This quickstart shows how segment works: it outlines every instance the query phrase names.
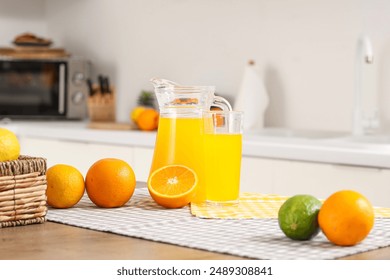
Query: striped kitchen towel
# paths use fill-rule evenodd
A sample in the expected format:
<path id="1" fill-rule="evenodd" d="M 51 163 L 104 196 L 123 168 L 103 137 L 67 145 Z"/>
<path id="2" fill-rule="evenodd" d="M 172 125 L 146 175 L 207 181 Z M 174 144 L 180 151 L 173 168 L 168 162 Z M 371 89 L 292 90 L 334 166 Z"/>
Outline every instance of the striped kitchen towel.
<path id="1" fill-rule="evenodd" d="M 240 193 L 239 203 L 236 205 L 225 205 L 227 206 L 214 205 L 206 203 L 191 203 L 191 212 L 195 217 L 210 219 L 247 219 L 270 218 L 278 218 L 278 211 L 280 207 L 289 197 L 287 196 L 274 195 L 254 193 L 247 193 Z M 375 217 L 378 218 L 390 218 L 390 208 L 378 207 L 374 207 Z"/>
<path id="2" fill-rule="evenodd" d="M 147 188 L 136 188 L 133 196 L 130 201 L 120 208 L 100 208 L 93 204 L 86 194 L 76 206 L 66 209 L 57 209 L 49 207 L 47 217 L 48 221 L 116 234 L 191 248 L 255 259 L 289 260 L 296 259 L 335 259 L 384 247 L 390 246 L 390 219 L 376 219 L 373 229 L 364 241 L 354 246 L 343 247 L 334 245 L 320 232 L 313 240 L 297 242 L 286 237 L 279 227 L 277 219 L 201 219 L 191 215 L 188 206 L 178 209 L 166 209 L 156 204 L 149 195 Z M 273 197 L 274 202 L 278 199 Z M 183 258 L 190 258 L 188 255 Z"/>

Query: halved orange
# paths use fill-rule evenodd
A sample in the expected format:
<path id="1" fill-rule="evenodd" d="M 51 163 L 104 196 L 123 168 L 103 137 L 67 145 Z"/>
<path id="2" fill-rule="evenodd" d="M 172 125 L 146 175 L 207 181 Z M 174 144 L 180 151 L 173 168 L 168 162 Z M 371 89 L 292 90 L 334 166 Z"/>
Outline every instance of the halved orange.
<path id="1" fill-rule="evenodd" d="M 148 180 L 148 189 L 151 196 L 156 203 L 166 208 L 180 208 L 189 204 L 194 197 L 198 180 L 196 173 L 188 167 L 183 165 L 167 165 L 155 170 L 150 176 Z"/>

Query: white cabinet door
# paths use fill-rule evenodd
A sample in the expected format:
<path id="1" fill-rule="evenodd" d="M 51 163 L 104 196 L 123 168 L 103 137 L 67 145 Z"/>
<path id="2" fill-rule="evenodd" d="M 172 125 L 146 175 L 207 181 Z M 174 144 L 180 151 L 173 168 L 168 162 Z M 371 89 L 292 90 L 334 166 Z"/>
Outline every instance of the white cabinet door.
<path id="1" fill-rule="evenodd" d="M 136 147 L 134 147 L 134 168 L 136 175 L 136 177 L 137 181 L 141 181 L 146 182 L 148 178 L 151 165 L 153 157 L 154 149 L 150 148 Z"/>
<path id="2" fill-rule="evenodd" d="M 359 192 L 368 198 L 374 206 L 383 206 L 390 207 L 390 171 L 385 169 L 370 168 L 366 167 L 338 165 L 325 164 L 302 162 L 296 162 L 292 163 L 289 172 L 285 172 L 283 176 L 279 176 L 275 186 L 276 191 L 281 194 L 292 195 L 302 193 L 311 194 L 319 198 L 326 198 L 333 193 L 340 190 L 351 189 Z"/>
<path id="3" fill-rule="evenodd" d="M 106 158 L 115 158 L 120 159 L 126 162 L 134 169 L 134 163 L 133 154 L 134 148 L 130 146 L 103 145 L 101 144 L 88 143 L 86 148 L 88 151 L 88 158 L 85 159 L 85 163 L 89 168 L 92 164 L 101 159 Z"/>
<path id="4" fill-rule="evenodd" d="M 276 160 L 259 158 L 251 157 L 243 157 L 241 163 L 240 192 L 254 192 L 266 194 L 275 193 L 276 171 L 288 162 L 284 162 Z"/>
<path id="5" fill-rule="evenodd" d="M 332 190 L 349 189 L 355 190 L 366 196 L 374 206 L 390 207 L 390 170 L 374 168 L 352 166 L 336 165 L 331 165 L 332 172 L 333 184 L 328 188 Z"/>
<path id="6" fill-rule="evenodd" d="M 99 159 L 106 158 L 118 158 L 123 160 L 133 166 L 133 148 L 128 146 L 121 146 L 105 145 L 88 143 L 69 141 L 63 141 L 52 139 L 41 139 L 29 137 L 21 137 L 20 141 L 21 145 L 21 153 L 25 155 L 42 157 L 46 158 L 48 167 L 58 164 L 66 164 L 74 166 L 76 168 L 85 176 L 90 166 Z"/>
<path id="7" fill-rule="evenodd" d="M 88 167 L 88 160 L 87 160 L 90 156 L 87 147 L 87 143 L 75 142 L 62 141 L 51 139 L 42 139 L 26 137 L 22 137 L 20 140 L 21 144 L 21 154 L 32 156 L 43 157 L 47 159 L 47 165 L 48 167 L 52 166 L 56 164 L 66 164 L 71 165 L 78 169 L 84 176 L 84 172 Z"/>
<path id="8" fill-rule="evenodd" d="M 258 158 L 249 158 L 243 157 L 242 167 L 241 191 L 247 191 L 265 193 L 272 193 L 289 196 L 300 194 L 310 194 L 319 198 L 326 198 L 333 193 L 340 190 L 347 189 L 358 191 L 368 198 L 374 206 L 390 207 L 390 170 L 355 166 L 335 165 L 329 164 L 282 160 Z"/>

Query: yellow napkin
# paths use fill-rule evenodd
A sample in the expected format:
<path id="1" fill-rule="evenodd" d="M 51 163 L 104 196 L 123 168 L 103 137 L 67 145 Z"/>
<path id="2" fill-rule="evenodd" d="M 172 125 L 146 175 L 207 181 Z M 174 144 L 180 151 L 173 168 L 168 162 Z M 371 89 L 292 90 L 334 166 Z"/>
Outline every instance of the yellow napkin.
<path id="1" fill-rule="evenodd" d="M 205 203 L 191 203 L 191 214 L 199 218 L 220 219 L 245 219 L 268 218 L 278 218 L 278 210 L 285 200 L 289 198 L 288 196 L 271 195 L 267 194 L 251 193 L 240 193 L 239 204 L 235 205 L 224 206 L 212 205 Z M 378 207 L 374 207 L 375 217 L 378 218 L 390 218 L 390 208 Z"/>

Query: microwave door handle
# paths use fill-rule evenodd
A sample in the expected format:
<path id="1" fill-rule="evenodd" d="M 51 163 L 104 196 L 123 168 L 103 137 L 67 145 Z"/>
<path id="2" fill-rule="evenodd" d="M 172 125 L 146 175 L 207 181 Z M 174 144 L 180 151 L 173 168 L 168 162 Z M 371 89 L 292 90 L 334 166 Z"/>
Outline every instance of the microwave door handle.
<path id="1" fill-rule="evenodd" d="M 58 111 L 61 115 L 62 114 L 65 112 L 65 66 L 64 64 L 60 64 L 59 67 L 59 96 L 58 107 Z"/>

